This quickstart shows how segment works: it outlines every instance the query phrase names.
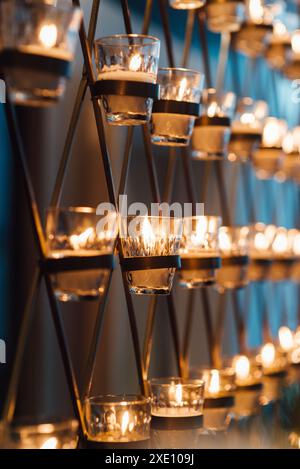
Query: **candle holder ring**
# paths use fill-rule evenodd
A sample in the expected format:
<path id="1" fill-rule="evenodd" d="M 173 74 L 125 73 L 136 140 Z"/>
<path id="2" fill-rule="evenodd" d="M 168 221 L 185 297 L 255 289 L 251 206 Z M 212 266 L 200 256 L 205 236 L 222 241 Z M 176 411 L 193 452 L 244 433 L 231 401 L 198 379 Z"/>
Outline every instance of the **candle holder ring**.
<path id="1" fill-rule="evenodd" d="M 221 258 L 219 257 L 214 257 L 192 258 L 188 258 L 182 257 L 181 260 L 181 270 L 189 270 L 216 269 L 221 267 Z"/>
<path id="2" fill-rule="evenodd" d="M 178 430 L 203 428 L 203 414 L 198 416 L 180 417 L 166 417 L 152 416 L 151 423 L 151 428 L 157 430 Z"/>
<path id="3" fill-rule="evenodd" d="M 184 101 L 170 100 L 164 99 L 160 99 L 153 102 L 152 114 L 155 113 L 160 113 L 177 114 L 193 116 L 199 116 L 200 104 L 191 102 Z"/>
<path id="4" fill-rule="evenodd" d="M 210 409 L 225 408 L 229 408 L 234 406 L 235 402 L 235 398 L 232 394 L 232 396 L 222 396 L 214 398 L 208 398 L 206 397 L 204 401 L 204 409 Z"/>
<path id="5" fill-rule="evenodd" d="M 229 117 L 215 116 L 201 115 L 203 116 L 200 116 L 196 119 L 195 126 L 215 126 L 230 127 L 231 121 Z"/>
<path id="6" fill-rule="evenodd" d="M 148 256 L 134 257 L 122 258 L 121 263 L 122 267 L 126 272 L 153 269 L 162 269 L 171 268 L 180 269 L 181 265 L 181 260 L 179 255 L 171 255 L 167 256 Z"/>
<path id="7" fill-rule="evenodd" d="M 113 80 L 115 79 L 108 80 L 97 80 L 93 85 L 91 89 L 92 91 L 93 98 L 99 99 L 106 95 L 129 96 L 141 97 L 155 99 L 159 99 L 159 85 L 155 83 L 147 82 L 143 82 L 124 80 Z"/>
<path id="8" fill-rule="evenodd" d="M 74 271 L 78 271 L 100 269 L 104 269 L 113 270 L 115 267 L 115 256 L 112 254 L 105 254 L 107 255 L 90 256 L 82 257 L 74 256 L 59 258 L 47 258 L 40 261 L 41 270 L 49 274 L 53 273 Z"/>
<path id="9" fill-rule="evenodd" d="M 221 259 L 222 266 L 243 266 L 248 265 L 249 261 L 249 256 L 245 256 L 235 256 L 225 257 Z"/>
<path id="10" fill-rule="evenodd" d="M 7 48 L 1 52 L 0 57 L 0 67 L 16 68 L 20 68 L 45 72 L 45 73 L 66 78 L 70 78 L 72 70 L 72 62 L 68 60 L 60 58 L 42 55 L 43 54 L 33 54 L 16 50 L 12 48 L 11 49 Z"/>

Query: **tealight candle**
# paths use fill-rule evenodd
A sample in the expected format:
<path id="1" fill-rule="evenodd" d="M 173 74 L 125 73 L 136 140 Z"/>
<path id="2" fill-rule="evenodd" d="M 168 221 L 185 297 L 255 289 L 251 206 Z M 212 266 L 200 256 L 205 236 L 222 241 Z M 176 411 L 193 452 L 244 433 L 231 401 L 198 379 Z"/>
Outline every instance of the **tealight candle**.
<path id="1" fill-rule="evenodd" d="M 275 225 L 266 225 L 262 223 L 256 223 L 254 226 L 250 227 L 250 240 L 249 249 L 250 261 L 248 275 L 250 281 L 257 282 L 268 279 L 269 271 L 272 261 L 271 259 L 272 255 L 272 245 L 277 229 Z"/>
<path id="2" fill-rule="evenodd" d="M 169 0 L 169 3 L 172 8 L 181 10 L 185 10 L 196 9 L 201 7 L 205 4 L 206 0 Z"/>
<path id="3" fill-rule="evenodd" d="M 253 360 L 250 360 L 247 356 L 243 355 L 239 355 L 234 357 L 233 361 L 232 366 L 235 371 L 236 377 L 236 386 L 239 388 L 255 388 L 261 386 L 262 373 L 261 366 L 257 365 L 259 364 Z"/>
<path id="4" fill-rule="evenodd" d="M 266 343 L 262 348 L 258 357 L 258 362 L 261 363 L 263 370 L 264 375 L 276 375 L 280 374 L 285 373 L 287 365 L 287 359 L 283 354 L 278 352 L 275 347 L 273 343 Z"/>
<path id="5" fill-rule="evenodd" d="M 180 285 L 186 288 L 195 288 L 207 285 L 212 285 L 215 281 L 215 269 L 219 267 L 219 260 L 218 233 L 221 220 L 219 217 L 209 216 L 200 216 L 196 217 L 185 217 L 183 221 L 183 236 L 181 242 L 180 252 L 181 260 L 181 270 L 179 271 Z"/>
<path id="6" fill-rule="evenodd" d="M 152 400 L 151 412 L 154 419 L 153 423 L 159 427 L 168 426 L 179 426 L 182 424 L 193 425 L 195 421 L 197 425 L 201 425 L 201 418 L 203 414 L 204 390 L 204 381 L 197 379 L 165 378 L 151 379 L 150 384 Z"/>
<path id="7" fill-rule="evenodd" d="M 289 237 L 289 233 L 287 229 L 283 227 L 277 227 L 272 245 L 272 263 L 269 272 L 268 277 L 271 281 L 278 282 L 290 279 L 293 264 L 294 262 L 294 257 Z"/>
<path id="8" fill-rule="evenodd" d="M 217 272 L 217 287 L 222 292 L 226 289 L 234 289 L 241 288 L 247 285 L 248 281 L 247 273 L 248 265 L 248 242 L 249 228 L 246 226 L 238 227 L 240 226 L 228 227 L 222 226 L 219 231 L 219 244 L 222 260 L 222 266 Z"/>
<path id="9" fill-rule="evenodd" d="M 120 235 L 123 254 L 123 264 L 131 294 L 169 294 L 172 286 L 176 268 L 180 267 L 179 256 L 178 256 L 182 231 L 182 219 L 177 218 L 144 216 L 139 216 L 135 217 L 125 217 L 121 219 Z"/>
<path id="10" fill-rule="evenodd" d="M 77 445 L 78 435 L 78 422 L 74 420 L 69 420 L 67 421 L 48 423 L 43 423 L 28 425 L 20 425 L 14 426 L 5 430 L 4 445 L 2 446 L 11 449 L 75 449 Z"/>
<path id="11" fill-rule="evenodd" d="M 170 146 L 188 146 L 192 132 L 194 126 L 195 118 L 199 113 L 199 104 L 203 81 L 204 76 L 200 72 L 188 69 L 180 68 L 161 68 L 158 72 L 158 83 L 160 87 L 160 99 L 154 102 L 151 121 L 151 142 L 157 145 Z"/>
<path id="12" fill-rule="evenodd" d="M 82 17 L 81 12 L 65 1 L 61 1 L 58 5 L 47 2 L 37 2 L 33 0 L 24 1 L 20 0 L 3 0 L 0 6 L 0 21 L 1 49 L 0 58 L 8 84 L 12 101 L 18 104 L 33 106 L 45 106 L 55 103 L 64 93 L 66 81 L 70 74 L 71 63 L 74 55 L 77 34 Z"/>
<path id="13" fill-rule="evenodd" d="M 151 410 L 150 398 L 132 395 L 123 395 L 121 396 L 113 395 L 90 397 L 85 400 L 85 406 L 84 411 L 85 415 L 86 427 L 89 441 L 115 447 L 122 444 L 127 444 L 132 447 L 135 443 L 144 441 L 150 439 L 150 432 Z"/>
<path id="14" fill-rule="evenodd" d="M 273 32 L 269 39 L 267 48 L 264 55 L 265 55 L 266 60 L 271 67 L 277 70 L 282 70 L 286 63 L 288 49 L 290 48 L 291 42 L 291 38 L 285 24 L 278 20 L 274 22 L 273 28 Z"/>
<path id="15" fill-rule="evenodd" d="M 290 47 L 286 54 L 286 61 L 283 68 L 283 72 L 285 76 L 289 79 L 293 80 L 299 78 L 300 66 L 300 30 L 295 30 L 291 36 Z"/>
<path id="16" fill-rule="evenodd" d="M 273 117 L 270 117 L 266 119 L 263 130 L 262 141 L 262 146 L 253 153 L 252 160 L 258 179 L 268 179 L 273 177 L 280 171 L 284 155 L 282 147 L 282 142 L 287 130 L 287 124 L 284 120 Z"/>
<path id="17" fill-rule="evenodd" d="M 268 111 L 268 105 L 263 101 L 253 101 L 252 98 L 246 97 L 239 100 L 236 114 L 232 123 L 231 132 L 231 136 L 229 146 L 229 159 L 232 161 L 238 159 L 242 161 L 248 160 L 260 143 L 262 136 L 263 123 Z"/>
<path id="18" fill-rule="evenodd" d="M 46 232 L 47 242 L 47 256 L 49 260 L 64 260 L 67 262 L 74 259 L 81 260 L 83 265 L 85 259 L 97 258 L 100 260 L 101 256 L 109 255 L 113 254 L 114 245 L 118 229 L 117 213 L 112 212 L 105 218 L 97 215 L 96 210 L 90 207 L 70 207 L 68 208 L 49 208 L 47 214 Z M 74 269 L 68 270 L 61 270 L 51 274 L 53 284 L 56 297 L 61 301 L 77 301 L 85 299 L 97 299 L 104 291 L 109 274 L 109 268 L 93 266 L 89 269 L 81 270 L 79 263 Z"/>
<path id="19" fill-rule="evenodd" d="M 208 29 L 214 32 L 218 33 L 235 32 L 239 30 L 243 21 L 244 17 L 245 11 L 244 5 L 242 1 L 232 0 L 207 0 L 206 8 Z"/>
<path id="20" fill-rule="evenodd" d="M 280 181 L 284 181 L 288 179 L 292 180 L 299 181 L 300 173 L 300 127 L 298 126 L 288 131 L 283 140 L 282 145 L 285 155 L 282 166 L 281 170 L 277 177 Z"/>
<path id="21" fill-rule="evenodd" d="M 234 93 L 230 92 L 225 93 L 221 93 L 212 88 L 210 88 L 203 91 L 201 102 L 201 116 L 196 120 L 192 138 L 192 156 L 197 159 L 209 159 L 207 160 L 222 159 L 227 153 L 227 149 L 230 136 L 230 121 L 235 105 L 236 98 Z"/>
<path id="22" fill-rule="evenodd" d="M 101 38 L 95 41 L 95 56 L 98 75 L 98 80 L 108 80 L 128 82 L 144 83 L 156 83 L 160 48 L 160 42 L 157 38 L 150 36 L 132 34 L 130 35 L 117 35 Z M 121 125 L 139 125 L 144 124 L 150 120 L 153 98 L 145 96 L 116 95 L 107 93 L 101 96 L 106 115 L 106 119 L 110 124 Z"/>

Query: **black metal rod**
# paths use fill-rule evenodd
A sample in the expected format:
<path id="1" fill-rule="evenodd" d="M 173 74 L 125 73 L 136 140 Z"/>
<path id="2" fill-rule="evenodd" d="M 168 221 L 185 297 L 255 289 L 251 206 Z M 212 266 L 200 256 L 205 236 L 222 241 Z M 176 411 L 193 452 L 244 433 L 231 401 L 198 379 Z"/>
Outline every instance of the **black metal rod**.
<path id="1" fill-rule="evenodd" d="M 41 276 L 40 271 L 37 267 L 34 272 L 28 296 L 22 316 L 19 334 L 17 343 L 17 347 L 14 358 L 12 372 L 9 381 L 8 389 L 2 413 L 2 420 L 8 424 L 13 420 L 16 404 L 17 395 L 19 382 L 23 359 L 32 322 L 35 310 L 35 304 L 39 291 Z"/>
<path id="2" fill-rule="evenodd" d="M 191 339 L 191 335 L 192 329 L 191 327 L 186 327 L 184 336 L 183 341 L 183 353 L 184 371 L 185 377 L 188 377 L 189 373 L 189 351 Z M 186 323 L 192 324 L 194 319 L 194 313 L 195 295 L 195 291 L 191 289 L 188 293 L 187 311 L 186 316 Z"/>
<path id="3" fill-rule="evenodd" d="M 122 8 L 124 21 L 125 25 L 126 32 L 127 34 L 131 34 L 133 33 L 131 23 L 130 16 L 130 12 L 128 2 L 127 0 L 121 0 L 121 4 Z"/>
<path id="4" fill-rule="evenodd" d="M 237 291 L 233 290 L 232 293 L 232 297 L 233 311 L 234 319 L 237 331 L 237 337 L 238 341 L 239 351 L 242 355 L 247 353 L 246 340 L 246 334 L 245 325 L 242 317 L 241 316 L 239 300 Z"/>
<path id="5" fill-rule="evenodd" d="M 144 351 L 143 355 L 144 359 L 144 369 L 145 373 L 144 380 L 147 381 L 149 373 L 150 366 L 151 360 L 151 356 L 153 341 L 153 332 L 155 319 L 155 315 L 157 306 L 157 296 L 153 296 L 149 302 L 147 316 L 147 320 L 144 339 Z"/>
<path id="6" fill-rule="evenodd" d="M 223 294 L 220 294 L 219 298 L 219 302 L 217 314 L 217 318 L 215 331 L 215 335 L 213 352 L 214 356 L 213 358 L 213 362 L 216 368 L 221 368 L 222 364 L 222 342 L 223 338 L 225 321 L 226 313 L 226 289 Z"/>
<path id="7" fill-rule="evenodd" d="M 205 72 L 206 86 L 207 88 L 211 88 L 213 86 L 211 76 L 211 74 L 209 56 L 207 41 L 206 34 L 206 27 L 205 12 L 199 9 L 198 14 L 198 20 L 199 32 L 200 42 L 202 49 L 202 56 L 204 71 Z"/>
<path id="8" fill-rule="evenodd" d="M 210 306 L 208 292 L 206 288 L 202 288 L 200 292 L 200 296 L 202 301 L 202 307 L 204 319 L 205 326 L 205 330 L 208 344 L 208 352 L 209 356 L 210 364 L 213 368 L 217 368 L 218 362 L 216 359 L 216 355 L 214 335 L 212 320 L 211 313 L 211 308 Z"/>
<path id="9" fill-rule="evenodd" d="M 178 331 L 178 326 L 173 296 L 172 295 L 168 295 L 167 297 L 169 318 L 172 332 L 172 336 L 174 344 L 176 361 L 177 366 L 179 374 L 182 378 L 184 375 L 184 364 L 180 348 L 180 341 Z"/>
<path id="10" fill-rule="evenodd" d="M 220 161 L 216 161 L 215 164 L 215 169 L 216 173 L 218 190 L 219 194 L 219 198 L 221 207 L 223 225 L 227 226 L 231 226 L 232 222 L 231 221 L 230 211 L 229 209 L 227 195 L 226 191 L 225 180 L 222 166 L 220 165 L 224 162 Z"/>
<path id="11" fill-rule="evenodd" d="M 171 68 L 175 67 L 175 61 L 173 53 L 172 39 L 168 15 L 167 13 L 166 0 L 159 0 L 159 4 L 160 12 L 165 40 L 166 46 L 169 65 Z"/>
<path id="12" fill-rule="evenodd" d="M 186 31 L 185 38 L 183 55 L 182 60 L 182 67 L 185 68 L 187 67 L 191 48 L 193 33 L 194 26 L 195 22 L 195 10 L 190 10 L 189 9 L 187 18 Z"/>

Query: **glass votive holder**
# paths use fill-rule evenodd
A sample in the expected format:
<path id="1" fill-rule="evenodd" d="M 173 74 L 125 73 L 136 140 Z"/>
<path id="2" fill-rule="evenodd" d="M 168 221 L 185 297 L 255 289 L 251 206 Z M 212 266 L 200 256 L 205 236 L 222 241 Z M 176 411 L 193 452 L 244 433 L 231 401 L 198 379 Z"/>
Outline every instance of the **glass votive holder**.
<path id="1" fill-rule="evenodd" d="M 114 268 L 114 259 L 113 254 L 115 241 L 118 230 L 118 221 L 116 212 L 112 212 L 105 217 L 98 216 L 96 210 L 90 207 L 78 207 L 58 208 L 54 207 L 48 209 L 46 226 L 47 252 L 46 270 L 51 274 L 51 278 L 57 299 L 64 302 L 70 301 L 91 300 L 98 299 L 104 291 L 108 280 L 110 270 Z"/>
<path id="2" fill-rule="evenodd" d="M 151 404 L 150 398 L 137 395 L 106 395 L 102 396 L 89 397 L 85 400 L 84 409 L 85 422 L 89 442 L 93 442 L 99 444 L 95 446 L 108 446 L 116 448 L 126 446 L 131 447 L 144 442 L 150 438 Z"/>
<path id="3" fill-rule="evenodd" d="M 289 230 L 283 227 L 276 227 L 276 230 L 272 244 L 272 263 L 269 270 L 268 277 L 269 281 L 278 282 L 289 280 L 291 276 L 292 269 L 295 259 L 294 255 L 292 251 L 291 241 L 289 235 Z"/>
<path id="4" fill-rule="evenodd" d="M 287 30 L 286 26 L 282 22 L 277 20 L 273 26 L 273 30 L 272 34 L 269 38 L 267 47 L 264 55 L 267 62 L 270 67 L 276 70 L 282 70 L 287 61 L 287 54 L 291 44 L 291 39 L 290 34 Z"/>
<path id="5" fill-rule="evenodd" d="M 201 7 L 205 4 L 206 0 L 169 0 L 169 3 L 172 8 L 182 10 L 186 10 L 197 9 Z"/>
<path id="6" fill-rule="evenodd" d="M 160 45 L 159 39 L 151 36 L 131 34 L 127 35 L 120 34 L 99 39 L 95 41 L 95 57 L 98 76 L 95 86 L 95 96 L 101 98 L 107 122 L 116 125 L 139 125 L 147 123 L 150 119 L 153 101 L 158 95 L 158 86 L 156 85 Z"/>
<path id="7" fill-rule="evenodd" d="M 122 265 L 125 272 L 130 292 L 135 294 L 162 295 L 170 294 L 176 269 L 180 267 L 179 247 L 182 234 L 182 219 L 178 218 L 149 216 L 139 216 L 135 217 L 125 217 L 121 218 L 120 236 L 122 247 Z"/>
<path id="8" fill-rule="evenodd" d="M 225 368 L 221 369 L 207 369 L 199 370 L 199 374 L 205 383 L 204 418 L 204 428 L 215 431 L 224 431 L 227 429 L 230 422 L 230 413 L 231 409 L 234 405 L 235 400 L 233 392 L 236 390 L 235 381 L 235 374 L 233 368 Z M 197 376 L 196 370 L 195 375 Z"/>
<path id="9" fill-rule="evenodd" d="M 229 160 L 233 161 L 238 160 L 243 161 L 247 161 L 260 144 L 262 137 L 263 122 L 268 112 L 268 105 L 263 101 L 253 101 L 253 98 L 245 97 L 239 100 L 236 113 L 231 128 L 231 135 L 229 145 Z"/>
<path id="10" fill-rule="evenodd" d="M 194 125 L 195 119 L 199 114 L 199 105 L 204 76 L 200 72 L 188 69 L 180 68 L 160 68 L 158 72 L 157 80 L 160 88 L 160 98 L 154 102 L 152 112 L 151 124 L 150 128 L 151 134 L 151 140 L 153 144 L 167 146 L 188 146 Z"/>
<path id="11" fill-rule="evenodd" d="M 194 130 L 192 136 L 192 156 L 197 159 L 204 160 L 215 160 L 224 158 L 227 154 L 228 144 L 230 137 L 230 122 L 235 105 L 236 98 L 234 93 L 230 92 L 223 93 L 217 92 L 214 88 L 210 88 L 203 91 L 201 102 L 201 113 L 200 117 L 196 119 Z"/>
<path id="12" fill-rule="evenodd" d="M 152 401 L 151 407 L 152 421 L 151 425 L 155 428 L 160 429 L 170 429 L 177 430 L 187 428 L 198 428 L 202 426 L 204 394 L 204 382 L 199 379 L 187 379 L 168 377 L 166 378 L 156 378 L 150 380 L 150 386 Z"/>
<path id="13" fill-rule="evenodd" d="M 257 361 L 262 367 L 263 374 L 267 376 L 276 376 L 280 375 L 285 374 L 288 363 L 286 355 L 276 347 L 273 343 L 269 342 L 264 345 L 261 349 L 259 354 L 257 356 Z"/>
<path id="14" fill-rule="evenodd" d="M 218 244 L 218 234 L 221 221 L 221 217 L 211 216 L 196 216 L 194 217 L 185 217 L 183 220 L 183 236 L 181 242 L 180 252 L 181 262 L 181 268 L 179 271 L 180 286 L 190 289 L 211 285 L 215 283 L 215 270 L 220 267 L 220 256 Z"/>
<path id="15" fill-rule="evenodd" d="M 246 355 L 237 355 L 233 357 L 232 363 L 232 367 L 235 371 L 236 378 L 235 382 L 238 389 L 245 389 L 249 390 L 254 389 L 260 389 L 262 386 L 262 378 L 263 374 L 261 365 L 255 359 L 247 357 Z"/>
<path id="16" fill-rule="evenodd" d="M 222 226 L 219 231 L 219 245 L 222 259 L 221 266 L 216 275 L 217 279 L 217 289 L 222 293 L 226 289 L 237 289 L 245 287 L 248 283 L 248 267 L 249 259 L 248 254 L 249 230 L 249 226 L 234 226 L 228 227 Z"/>
<path id="17" fill-rule="evenodd" d="M 28 424 L 14 425 L 6 429 L 5 433 L 4 442 L 5 448 L 10 449 L 74 449 L 77 447 L 78 435 L 78 422 L 75 420 L 66 420 L 66 421 L 32 424 Z"/>
<path id="18" fill-rule="evenodd" d="M 229 0 L 207 0 L 206 8 L 208 29 L 216 33 L 235 32 L 239 30 L 244 19 L 245 10 L 243 2 L 239 1 Z"/>
<path id="19" fill-rule="evenodd" d="M 286 121 L 272 117 L 268 117 L 265 121 L 262 137 L 262 145 L 252 154 L 252 161 L 256 174 L 259 179 L 269 179 L 275 176 L 280 171 L 284 156 L 284 153 L 282 147 L 282 142 L 287 130 L 287 125 Z"/>
<path id="20" fill-rule="evenodd" d="M 249 251 L 250 261 L 248 269 L 248 277 L 250 282 L 261 282 L 269 278 L 269 272 L 272 262 L 273 253 L 272 252 L 272 245 L 276 231 L 276 225 L 266 225 L 262 223 L 257 223 L 250 227 L 249 246 Z"/>
<path id="21" fill-rule="evenodd" d="M 56 4 L 56 2 L 40 2 L 33 0 L 3 0 L 0 5 L 0 36 L 1 44 L 0 61 L 9 90 L 11 99 L 15 104 L 31 106 L 46 106 L 56 103 L 64 93 L 66 85 L 66 79 L 70 77 L 78 30 L 82 16 L 79 9 L 72 7 L 71 3 L 64 0 Z"/>

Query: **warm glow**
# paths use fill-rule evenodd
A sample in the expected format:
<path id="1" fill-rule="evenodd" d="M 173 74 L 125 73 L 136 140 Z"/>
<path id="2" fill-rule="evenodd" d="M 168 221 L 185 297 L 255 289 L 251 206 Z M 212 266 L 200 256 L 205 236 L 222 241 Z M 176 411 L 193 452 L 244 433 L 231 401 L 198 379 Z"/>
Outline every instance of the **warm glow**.
<path id="1" fill-rule="evenodd" d="M 41 449 L 56 449 L 58 444 L 58 441 L 56 437 L 51 437 L 45 441 L 40 448 Z"/>
<path id="2" fill-rule="evenodd" d="M 223 251 L 230 251 L 232 246 L 232 245 L 230 237 L 226 231 L 222 230 L 222 227 L 219 232 L 219 242 L 220 250 Z"/>
<path id="3" fill-rule="evenodd" d="M 273 251 L 277 254 L 283 254 L 287 252 L 288 248 L 288 234 L 286 230 L 282 229 L 283 230 L 278 231 L 276 235 L 273 243 L 272 246 Z"/>
<path id="4" fill-rule="evenodd" d="M 271 117 L 267 119 L 267 120 L 263 130 L 263 145 L 267 147 L 281 146 L 282 140 L 287 130 L 287 126 L 285 122 L 276 118 Z"/>
<path id="5" fill-rule="evenodd" d="M 140 54 L 134 54 L 130 59 L 129 66 L 129 70 L 136 72 L 137 71 L 140 69 L 142 62 L 142 58 Z"/>
<path id="6" fill-rule="evenodd" d="M 79 235 L 71 235 L 70 238 L 70 243 L 72 247 L 74 250 L 78 250 L 82 248 L 85 248 L 89 239 L 94 233 L 94 229 L 91 227 L 89 228 L 88 228 L 83 232 Z"/>
<path id="7" fill-rule="evenodd" d="M 243 113 L 240 118 L 241 123 L 247 125 L 251 125 L 255 123 L 255 117 L 253 113 L 249 113 L 245 112 L 247 113 Z"/>
<path id="8" fill-rule="evenodd" d="M 275 360 L 276 351 L 275 350 L 275 346 L 271 343 L 267 343 L 262 347 L 261 354 L 262 365 L 266 368 L 270 367 L 274 362 Z"/>
<path id="9" fill-rule="evenodd" d="M 256 233 L 254 239 L 254 245 L 255 249 L 260 250 L 267 250 L 269 246 L 269 244 L 264 233 L 258 232 L 260 233 Z"/>
<path id="10" fill-rule="evenodd" d="M 217 114 L 218 106 L 217 102 L 214 102 L 210 103 L 210 104 L 207 109 L 207 115 L 210 117 L 212 117 L 216 115 Z"/>
<path id="11" fill-rule="evenodd" d="M 299 364 L 300 362 L 300 347 L 297 347 L 292 351 L 291 356 L 291 360 L 293 364 Z"/>
<path id="12" fill-rule="evenodd" d="M 274 35 L 279 36 L 284 36 L 286 34 L 287 30 L 286 26 L 281 21 L 277 21 L 274 23 L 273 30 Z"/>
<path id="13" fill-rule="evenodd" d="M 178 93 L 178 98 L 176 99 L 180 100 L 178 101 L 183 100 L 183 99 L 186 92 L 187 84 L 187 79 L 184 77 L 181 81 L 179 86 Z"/>
<path id="14" fill-rule="evenodd" d="M 49 49 L 55 46 L 55 45 L 57 41 L 57 28 L 55 24 L 45 24 L 40 28 L 39 35 L 39 40 L 44 47 Z"/>
<path id="15" fill-rule="evenodd" d="M 175 400 L 177 404 L 181 404 L 182 402 L 182 386 L 179 384 L 175 386 Z"/>
<path id="16" fill-rule="evenodd" d="M 278 332 L 279 342 L 282 349 L 286 352 L 290 351 L 293 348 L 294 344 L 294 340 L 292 331 L 287 327 L 283 326 L 282 328 L 281 326 Z"/>
<path id="17" fill-rule="evenodd" d="M 208 392 L 211 394 L 217 394 L 220 390 L 220 378 L 219 371 L 217 370 L 211 370 L 211 374 L 208 388 Z"/>
<path id="18" fill-rule="evenodd" d="M 195 233 L 191 233 L 191 242 L 196 246 L 202 246 L 202 248 L 205 244 L 205 240 L 207 231 L 207 220 L 205 217 L 201 218 L 197 221 L 196 229 Z"/>
<path id="19" fill-rule="evenodd" d="M 262 23 L 264 14 L 263 2 L 260 0 L 250 0 L 249 3 L 249 12 L 251 20 L 255 23 Z"/>
<path id="20" fill-rule="evenodd" d="M 125 411 L 122 417 L 121 428 L 121 434 L 124 435 L 125 435 L 128 429 L 129 423 L 129 412 L 127 411 Z"/>
<path id="21" fill-rule="evenodd" d="M 155 243 L 155 236 L 150 222 L 149 221 L 147 216 L 146 216 L 143 221 L 142 226 L 142 230 L 141 232 L 144 244 L 148 247 L 153 247 Z"/>
<path id="22" fill-rule="evenodd" d="M 284 138 L 282 144 L 283 149 L 285 153 L 292 153 L 294 150 L 294 140 L 292 132 L 288 132 Z"/>
<path id="23" fill-rule="evenodd" d="M 250 363 L 249 359 L 246 356 L 242 355 L 235 358 L 234 363 L 233 363 L 236 374 L 237 379 L 243 380 L 247 378 L 248 378 L 250 371 Z"/>
<path id="24" fill-rule="evenodd" d="M 291 42 L 293 52 L 297 54 L 300 54 L 300 30 L 296 30 L 292 35 Z"/>

